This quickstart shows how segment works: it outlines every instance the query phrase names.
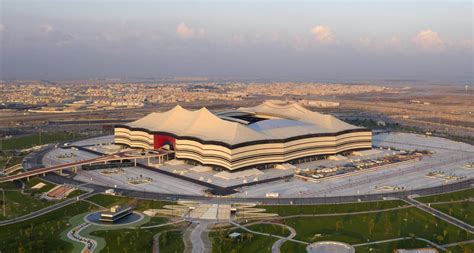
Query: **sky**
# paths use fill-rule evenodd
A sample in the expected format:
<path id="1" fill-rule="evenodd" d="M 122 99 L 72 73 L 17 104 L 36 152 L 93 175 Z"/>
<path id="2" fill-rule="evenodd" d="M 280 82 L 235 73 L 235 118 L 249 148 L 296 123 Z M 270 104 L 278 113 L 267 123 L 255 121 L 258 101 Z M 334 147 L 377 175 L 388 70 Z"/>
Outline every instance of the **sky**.
<path id="1" fill-rule="evenodd" d="M 0 0 L 0 79 L 30 79 L 53 80 L 76 79 L 192 76 L 245 79 L 302 80 L 318 81 L 401 80 L 419 80 L 439 82 L 473 83 L 473 6 L 471 1 L 386 1 L 382 0 L 360 1 L 341 0 L 327 1 L 191 1 L 108 0 Z"/>

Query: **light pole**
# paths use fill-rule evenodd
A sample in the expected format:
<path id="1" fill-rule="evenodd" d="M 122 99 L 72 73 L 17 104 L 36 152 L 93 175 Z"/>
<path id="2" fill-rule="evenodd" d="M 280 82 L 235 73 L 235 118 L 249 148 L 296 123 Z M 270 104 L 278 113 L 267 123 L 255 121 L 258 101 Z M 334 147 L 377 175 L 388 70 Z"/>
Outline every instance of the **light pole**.
<path id="1" fill-rule="evenodd" d="M 6 201 L 5 197 L 4 190 L 3 188 L 0 188 L 1 192 L 2 190 L 3 200 L 3 215 L 6 219 L 7 218 L 6 215 Z"/>

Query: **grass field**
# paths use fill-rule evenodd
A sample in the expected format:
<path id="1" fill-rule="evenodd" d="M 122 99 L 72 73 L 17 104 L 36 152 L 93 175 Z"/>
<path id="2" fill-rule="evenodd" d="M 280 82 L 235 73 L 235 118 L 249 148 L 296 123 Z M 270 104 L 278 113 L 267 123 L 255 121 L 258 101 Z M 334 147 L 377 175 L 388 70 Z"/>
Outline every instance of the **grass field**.
<path id="1" fill-rule="evenodd" d="M 271 248 L 274 242 L 278 240 L 278 238 L 270 237 L 262 235 L 259 235 L 247 232 L 241 229 L 218 229 L 220 230 L 215 230 L 209 233 L 209 237 L 213 245 L 212 252 L 215 253 L 240 252 L 271 252 Z M 268 224 L 256 224 L 248 226 L 248 228 L 259 232 L 283 236 L 287 236 L 291 233 L 287 229 L 282 227 L 283 226 Z M 233 240 L 227 236 L 234 231 L 241 233 L 241 238 Z"/>
<path id="2" fill-rule="evenodd" d="M 165 231 L 160 234 L 159 240 L 160 252 L 163 253 L 180 253 L 184 252 L 184 248 L 185 248 L 183 240 L 183 231 L 179 230 L 168 230 L 170 231 Z"/>
<path id="3" fill-rule="evenodd" d="M 460 202 L 445 204 L 433 204 L 430 206 L 444 213 L 466 222 L 472 225 L 474 225 L 474 203 L 473 203 L 469 201 L 462 201 L 464 202 Z"/>
<path id="4" fill-rule="evenodd" d="M 467 244 L 455 246 L 447 248 L 448 249 L 447 253 L 474 253 L 474 243 L 470 243 L 472 244 Z"/>
<path id="5" fill-rule="evenodd" d="M 296 239 L 309 242 L 328 240 L 342 241 L 350 244 L 354 244 L 403 237 L 412 237 L 414 236 L 424 238 L 436 243 L 443 244 L 468 240 L 474 238 L 474 236 L 454 226 L 415 208 L 408 208 L 400 210 L 366 214 L 362 214 L 338 216 L 319 218 L 305 217 L 284 219 L 286 224 L 296 229 L 297 233 Z M 290 248 L 292 244 L 284 244 L 283 247 L 287 252 L 296 252 L 301 248 Z M 402 246 L 407 242 L 403 241 L 398 243 Z"/>
<path id="6" fill-rule="evenodd" d="M 136 210 L 143 211 L 147 209 L 153 209 L 160 208 L 167 204 L 174 203 L 172 202 L 153 200 L 146 200 L 129 198 L 127 197 L 98 194 L 88 198 L 88 200 L 105 207 L 111 207 L 115 205 L 131 205 L 136 207 Z"/>
<path id="7" fill-rule="evenodd" d="M 0 227 L 0 251 L 3 253 L 15 253 L 24 252 L 51 253 L 70 252 L 72 245 L 60 239 L 60 233 L 69 227 L 68 221 L 70 217 L 77 215 L 78 214 L 92 210 L 96 207 L 86 202 L 78 202 L 31 220 L 26 221 L 11 225 Z"/>
<path id="8" fill-rule="evenodd" d="M 135 252 L 152 252 L 153 238 L 157 233 L 163 232 L 171 229 L 176 229 L 178 226 L 167 226 L 163 227 L 147 229 L 129 229 L 107 230 L 95 231 L 91 233 L 91 235 L 103 238 L 106 243 L 105 248 L 100 252 L 109 252 L 113 253 L 118 252 L 130 253 Z M 182 243 L 182 239 L 179 240 L 177 236 L 174 236 L 174 239 L 169 239 L 178 244 L 172 246 L 178 249 L 184 249 L 184 245 L 179 245 Z M 173 251 L 166 251 L 169 252 L 175 252 Z M 161 250 L 161 244 L 160 246 L 160 252 Z M 167 244 L 164 244 L 165 247 Z"/>
<path id="9" fill-rule="evenodd" d="M 379 210 L 398 207 L 401 206 L 405 206 L 409 205 L 406 202 L 398 200 L 392 200 L 388 201 L 380 201 L 368 202 L 354 203 L 332 204 L 310 205 L 267 205 L 259 206 L 259 208 L 265 208 L 267 213 L 276 213 L 280 216 L 285 216 L 303 214 L 324 214 L 337 213 L 356 212 L 372 210 Z"/>
<path id="10" fill-rule="evenodd" d="M 445 202 L 462 200 L 466 200 L 470 198 L 474 198 L 474 188 L 470 188 L 465 190 L 448 193 L 438 195 L 428 196 L 416 198 L 418 201 L 425 203 Z"/>
<path id="11" fill-rule="evenodd" d="M 3 209 L 0 214 L 0 220 L 9 219 L 27 214 L 31 212 L 36 211 L 53 204 L 57 203 L 57 201 L 48 201 L 40 199 L 41 194 L 49 190 L 55 186 L 51 184 L 44 182 L 37 178 L 33 178 L 29 182 L 25 183 L 25 189 L 23 193 L 19 190 L 21 190 L 20 186 L 13 183 L 4 183 L 0 184 L 0 188 L 6 189 L 5 193 L 6 205 L 6 218 L 3 214 Z M 41 182 L 47 185 L 40 189 L 31 189 L 31 187 Z M 0 206 L 3 208 L 3 198 L 0 201 Z"/>
<path id="12" fill-rule="evenodd" d="M 0 170 L 6 168 L 22 163 L 23 158 L 28 154 L 25 152 L 20 153 L 10 152 L 2 152 L 0 156 Z"/>
<path id="13" fill-rule="evenodd" d="M 6 217 L 3 216 L 3 209 L 0 213 L 0 220 L 10 219 L 24 215 L 41 209 L 54 204 L 58 203 L 63 200 L 52 201 L 48 201 L 40 199 L 41 195 L 46 192 L 52 189 L 55 185 L 44 181 L 36 177 L 24 182 L 25 186 L 23 193 L 19 184 L 9 182 L 0 184 L 0 188 L 6 189 L 5 193 L 6 203 Z M 74 190 L 67 198 L 72 198 L 86 193 L 86 192 L 79 190 Z M 40 189 L 32 189 L 32 187 L 39 183 L 46 184 Z M 0 194 L 0 208 L 3 208 L 3 200 Z"/>
<path id="14" fill-rule="evenodd" d="M 423 248 L 427 247 L 427 243 L 417 240 L 412 239 L 408 239 L 408 240 L 393 242 L 384 243 L 373 245 L 356 247 L 356 253 L 377 252 L 393 252 L 393 249 L 406 249 Z"/>
<path id="15" fill-rule="evenodd" d="M 41 133 L 37 133 L 13 138 L 2 141 L 2 146 L 0 150 L 9 150 L 22 149 L 29 148 L 34 146 L 65 141 L 77 138 L 83 136 L 79 134 L 74 132 L 63 132 Z"/>
<path id="16" fill-rule="evenodd" d="M 150 226 L 163 224 L 169 222 L 169 219 L 168 218 L 160 217 L 151 217 L 149 222 L 144 225 L 145 226 Z"/>

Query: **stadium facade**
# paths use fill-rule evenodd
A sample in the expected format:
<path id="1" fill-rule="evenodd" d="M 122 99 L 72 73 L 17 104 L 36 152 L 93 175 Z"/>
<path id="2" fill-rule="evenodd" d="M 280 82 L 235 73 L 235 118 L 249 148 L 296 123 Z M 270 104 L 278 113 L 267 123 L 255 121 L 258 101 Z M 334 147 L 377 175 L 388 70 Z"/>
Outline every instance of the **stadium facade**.
<path id="1" fill-rule="evenodd" d="M 255 107 L 241 108 L 236 110 L 213 113 L 205 108 L 193 111 L 187 110 L 178 105 L 169 111 L 153 113 L 133 122 L 115 127 L 115 143 L 142 149 L 158 149 L 165 146 L 175 151 L 175 158 L 191 161 L 196 163 L 234 171 L 247 168 L 260 168 L 280 163 L 293 162 L 351 151 L 368 149 L 372 148 L 372 134 L 370 129 L 354 126 L 340 120 L 332 116 L 310 111 L 297 104 L 277 104 L 266 102 Z"/>

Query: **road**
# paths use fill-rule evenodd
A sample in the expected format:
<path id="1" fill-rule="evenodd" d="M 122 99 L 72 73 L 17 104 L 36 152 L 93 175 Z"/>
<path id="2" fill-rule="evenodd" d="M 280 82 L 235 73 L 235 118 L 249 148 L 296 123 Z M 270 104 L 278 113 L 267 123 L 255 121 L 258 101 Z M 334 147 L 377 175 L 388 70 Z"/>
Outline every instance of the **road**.
<path id="1" fill-rule="evenodd" d="M 62 164 L 57 165 L 48 167 L 29 170 L 25 172 L 10 176 L 0 177 L 0 183 L 28 178 L 34 176 L 44 174 L 51 172 L 56 172 L 65 169 L 70 168 L 77 167 L 81 165 L 89 164 L 101 162 L 105 162 L 121 160 L 130 160 L 146 158 L 150 158 L 163 155 L 162 153 L 158 154 L 154 154 L 136 155 L 136 152 L 130 153 L 132 152 L 119 152 L 117 153 L 111 154 L 75 162 Z"/>
<path id="2" fill-rule="evenodd" d="M 67 233 L 67 237 L 71 240 L 84 244 L 84 247 L 81 253 L 85 253 L 94 252 L 95 248 L 97 247 L 97 243 L 95 240 L 81 236 L 80 233 L 81 231 L 91 225 L 92 224 L 86 223 L 84 223 L 72 229 Z"/>
<path id="3" fill-rule="evenodd" d="M 172 194 L 117 188 L 116 190 L 125 196 L 136 198 L 151 199 L 156 199 L 174 201 L 181 199 L 206 201 L 216 203 L 225 203 L 248 202 L 263 204 L 291 204 L 295 205 L 308 204 L 341 203 L 381 200 L 385 198 L 402 198 L 411 195 L 416 194 L 421 196 L 438 194 L 470 188 L 474 187 L 474 178 L 443 185 L 404 191 L 375 193 L 364 195 L 328 196 L 286 197 L 288 198 L 265 198 L 253 197 L 241 198 L 231 196 L 226 198 L 207 196 L 180 194 Z M 76 185 L 82 185 L 85 183 L 66 177 L 60 176 L 54 173 L 49 173 L 44 177 L 50 181 L 59 184 L 66 183 Z M 30 157 L 25 163 L 26 167 L 32 167 L 37 167 L 42 158 L 46 152 L 43 150 L 38 152 L 33 152 Z M 97 192 L 103 192 L 110 187 L 94 184 L 88 184 L 88 187 Z M 31 166 L 29 161 L 35 163 Z"/>
<path id="4" fill-rule="evenodd" d="M 431 214 L 436 217 L 454 225 L 472 234 L 474 233 L 474 227 L 460 220 L 450 216 L 431 207 L 425 204 L 414 199 L 410 196 L 405 196 L 403 200 L 415 206 L 419 209 L 426 212 Z"/>

